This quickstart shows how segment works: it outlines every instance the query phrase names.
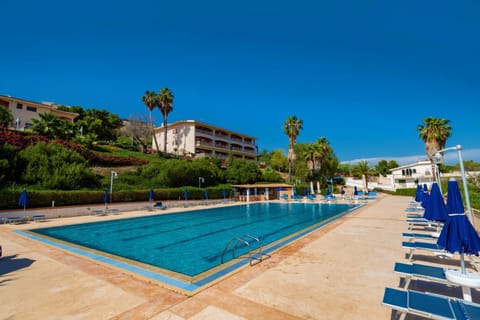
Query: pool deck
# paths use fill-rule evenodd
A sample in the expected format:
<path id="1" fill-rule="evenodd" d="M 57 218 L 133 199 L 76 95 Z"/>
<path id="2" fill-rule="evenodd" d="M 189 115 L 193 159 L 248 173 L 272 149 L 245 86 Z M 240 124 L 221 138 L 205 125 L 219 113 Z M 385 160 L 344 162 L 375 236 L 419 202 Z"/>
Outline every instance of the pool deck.
<path id="1" fill-rule="evenodd" d="M 3 248 L 3 256 L 0 260 L 0 319 L 171 319 L 175 320 L 192 319 L 391 319 L 391 309 L 380 305 L 385 287 L 398 287 L 400 278 L 392 272 L 396 261 L 405 261 L 405 249 L 401 249 L 402 235 L 407 229 L 405 209 L 410 198 L 380 195 L 378 199 L 273 253 L 272 257 L 252 267 L 247 266 L 189 297 L 163 287 L 157 283 L 115 268 L 16 234 L 15 230 L 108 219 L 115 219 L 143 214 L 139 212 L 125 212 L 115 215 L 62 218 L 24 224 L 0 224 L 0 243 Z M 186 208 L 171 208 L 164 212 L 180 211 Z"/>

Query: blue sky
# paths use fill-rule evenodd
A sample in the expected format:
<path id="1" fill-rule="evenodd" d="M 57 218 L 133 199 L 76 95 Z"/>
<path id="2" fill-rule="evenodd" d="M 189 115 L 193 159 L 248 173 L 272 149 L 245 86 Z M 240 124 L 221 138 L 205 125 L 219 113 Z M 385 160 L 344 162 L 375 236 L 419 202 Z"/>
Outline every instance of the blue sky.
<path id="1" fill-rule="evenodd" d="M 0 4 L 2 15 L 0 62 L 0 93 L 35 101 L 50 101 L 61 104 L 103 109 L 119 114 L 123 118 L 148 112 L 140 99 L 146 90 L 158 91 L 163 87 L 169 87 L 175 95 L 174 110 L 169 116 L 169 122 L 192 119 L 255 136 L 260 150 L 287 149 L 288 141 L 281 127 L 292 114 L 305 122 L 297 142 L 312 142 L 323 136 L 327 138 L 341 161 L 364 159 L 397 159 L 401 164 L 424 156 L 424 144 L 418 137 L 417 126 L 430 116 L 449 119 L 454 132 L 447 145 L 462 144 L 465 159 L 480 161 L 480 41 L 480 1 L 355 1 L 180 1 L 111 1 L 3 0 Z M 162 124 L 159 111 L 154 114 L 157 124 Z"/>

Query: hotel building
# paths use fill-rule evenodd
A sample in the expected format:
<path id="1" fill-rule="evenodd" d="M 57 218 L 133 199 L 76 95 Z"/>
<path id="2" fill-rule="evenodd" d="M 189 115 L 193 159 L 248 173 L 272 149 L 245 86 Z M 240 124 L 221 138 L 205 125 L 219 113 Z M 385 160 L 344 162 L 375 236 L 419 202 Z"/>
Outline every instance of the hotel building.
<path id="1" fill-rule="evenodd" d="M 240 158 L 248 160 L 257 160 L 257 151 L 256 140 L 254 137 L 193 120 L 186 120 L 172 123 L 167 125 L 167 153 L 183 156 L 197 157 L 212 156 L 224 161 L 229 157 Z M 155 133 L 160 151 L 164 151 L 164 126 L 155 128 Z M 156 151 L 155 141 L 152 141 L 152 149 Z"/>
<path id="2" fill-rule="evenodd" d="M 73 122 L 78 115 L 79 114 L 59 110 L 57 109 L 58 105 L 50 102 L 44 102 L 40 103 L 9 96 L 0 95 L 0 106 L 5 108 L 11 110 L 13 117 L 13 121 L 10 125 L 10 128 L 18 130 L 26 130 L 33 125 L 32 119 L 40 119 L 39 114 L 47 112 L 53 113 L 61 119 Z"/>

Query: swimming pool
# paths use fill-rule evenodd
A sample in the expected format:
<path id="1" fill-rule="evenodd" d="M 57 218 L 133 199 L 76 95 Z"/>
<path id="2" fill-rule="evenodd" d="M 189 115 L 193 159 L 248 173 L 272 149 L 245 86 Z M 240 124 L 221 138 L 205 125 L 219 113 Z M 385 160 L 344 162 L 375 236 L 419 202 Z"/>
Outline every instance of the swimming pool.
<path id="1" fill-rule="evenodd" d="M 244 255 L 251 250 L 258 249 L 258 243 L 252 237 L 260 239 L 265 253 L 275 249 L 272 245 L 291 241 L 358 207 L 347 204 L 291 203 L 257 203 L 237 206 L 228 206 L 168 214 L 164 214 L 133 218 L 29 230 L 31 233 L 59 240 L 65 247 L 65 242 L 74 244 L 76 248 L 94 249 L 96 253 L 107 253 L 110 260 L 111 255 L 171 272 L 169 275 L 184 281 L 197 284 L 207 282 L 206 277 L 212 277 L 211 270 L 223 265 L 231 269 L 234 262 L 238 262 L 242 265 L 249 262 Z M 227 248 L 232 239 L 242 238 L 246 235 L 250 235 L 245 238 L 247 243 L 240 241 Z M 227 272 L 223 270 L 220 274 Z"/>

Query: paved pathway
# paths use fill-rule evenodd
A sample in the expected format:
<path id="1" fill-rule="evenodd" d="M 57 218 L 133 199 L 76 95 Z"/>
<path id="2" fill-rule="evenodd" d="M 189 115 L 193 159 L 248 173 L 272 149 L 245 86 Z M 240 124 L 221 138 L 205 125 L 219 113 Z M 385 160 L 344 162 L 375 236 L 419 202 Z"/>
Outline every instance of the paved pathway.
<path id="1" fill-rule="evenodd" d="M 382 196 L 381 198 L 273 253 L 272 257 L 253 267 L 246 267 L 191 297 L 163 288 L 158 284 L 47 245 L 17 235 L 11 230 L 30 227 L 35 223 L 23 225 L 0 225 L 0 242 L 4 249 L 4 256 L 0 261 L 0 319 L 172 319 L 176 320 L 225 319 L 391 319 L 391 310 L 381 305 L 385 286 L 398 287 L 399 279 L 392 271 L 395 262 L 404 260 L 405 252 L 400 245 L 402 240 L 401 233 L 406 230 L 405 210 L 409 197 Z M 57 219 L 41 224 L 46 226 L 71 221 L 91 221 L 100 217 L 85 216 L 65 219 Z M 129 213 L 110 217 L 119 218 Z"/>

